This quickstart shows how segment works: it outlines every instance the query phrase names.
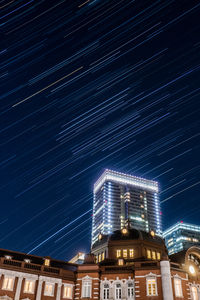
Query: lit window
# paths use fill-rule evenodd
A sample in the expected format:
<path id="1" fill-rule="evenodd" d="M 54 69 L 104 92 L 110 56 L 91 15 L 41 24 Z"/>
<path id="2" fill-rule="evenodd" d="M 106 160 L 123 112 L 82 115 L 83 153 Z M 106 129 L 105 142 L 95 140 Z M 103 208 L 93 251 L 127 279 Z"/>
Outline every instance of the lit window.
<path id="1" fill-rule="evenodd" d="M 29 259 L 24 259 L 24 262 L 27 263 L 31 263 L 31 260 Z"/>
<path id="2" fill-rule="evenodd" d="M 13 290 L 14 282 L 14 277 L 12 277 L 4 276 L 4 279 L 2 289 L 5 290 Z"/>
<path id="3" fill-rule="evenodd" d="M 121 284 L 116 284 L 115 291 L 115 297 L 116 295 L 115 299 L 118 300 L 122 298 L 122 293 Z"/>
<path id="4" fill-rule="evenodd" d="M 117 254 L 116 252 L 117 258 L 120 257 L 121 257 L 121 250 L 117 250 Z"/>
<path id="5" fill-rule="evenodd" d="M 106 259 L 105 258 L 105 253 L 103 251 L 101 256 L 102 260 Z"/>
<path id="6" fill-rule="evenodd" d="M 127 258 L 127 249 L 123 249 L 123 257 L 126 258 Z"/>
<path id="7" fill-rule="evenodd" d="M 118 259 L 118 265 L 123 265 L 123 259 Z"/>
<path id="8" fill-rule="evenodd" d="M 128 299 L 133 299 L 134 297 L 134 287 L 133 283 L 128 283 L 128 288 L 127 292 L 128 296 Z"/>
<path id="9" fill-rule="evenodd" d="M 49 296 L 53 296 L 54 294 L 54 284 L 52 283 L 48 283 L 46 282 L 44 291 L 44 295 Z"/>
<path id="10" fill-rule="evenodd" d="M 44 262 L 45 266 L 50 266 L 50 259 L 45 259 Z"/>
<path id="11" fill-rule="evenodd" d="M 182 288 L 181 279 L 177 278 L 174 278 L 175 293 L 176 297 L 182 297 L 183 296 L 182 293 Z"/>
<path id="12" fill-rule="evenodd" d="M 5 259 L 10 260 L 12 259 L 12 256 L 8 255 L 5 255 Z"/>
<path id="13" fill-rule="evenodd" d="M 147 258 L 150 259 L 151 259 L 151 251 L 149 250 L 147 250 Z"/>
<path id="14" fill-rule="evenodd" d="M 63 295 L 63 299 L 64 298 L 72 299 L 72 286 L 68 285 L 64 285 Z"/>
<path id="15" fill-rule="evenodd" d="M 160 260 L 161 259 L 161 255 L 158 251 L 157 253 L 157 260 Z"/>
<path id="16" fill-rule="evenodd" d="M 98 257 L 98 262 L 101 262 L 101 254 L 99 254 Z"/>
<path id="17" fill-rule="evenodd" d="M 109 284 L 104 284 L 103 291 L 103 299 L 108 300 L 109 298 Z"/>
<path id="18" fill-rule="evenodd" d="M 156 259 L 156 255 L 155 251 L 152 251 L 152 259 L 156 260 L 154 259 Z"/>
<path id="19" fill-rule="evenodd" d="M 156 280 L 155 278 L 147 278 L 147 296 L 155 296 L 157 295 L 157 291 Z"/>
<path id="20" fill-rule="evenodd" d="M 198 300 L 198 292 L 197 287 L 193 286 L 192 286 L 191 290 L 192 296 L 192 300 Z"/>
<path id="21" fill-rule="evenodd" d="M 82 288 L 82 298 L 91 298 L 91 287 L 92 289 L 91 281 L 88 280 L 86 281 L 87 280 L 83 281 Z"/>
<path id="22" fill-rule="evenodd" d="M 26 279 L 25 282 L 24 289 L 24 293 L 34 293 L 35 281 L 33 280 Z"/>
<path id="23" fill-rule="evenodd" d="M 134 256 L 134 249 L 129 249 L 129 255 L 132 259 Z"/>

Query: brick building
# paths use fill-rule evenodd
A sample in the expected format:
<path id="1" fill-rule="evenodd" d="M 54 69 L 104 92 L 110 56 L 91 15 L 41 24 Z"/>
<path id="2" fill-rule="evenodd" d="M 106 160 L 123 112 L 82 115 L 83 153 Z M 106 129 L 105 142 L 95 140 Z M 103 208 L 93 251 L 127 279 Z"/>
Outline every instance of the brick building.
<path id="1" fill-rule="evenodd" d="M 152 232 L 149 233 L 129 228 L 124 228 L 115 232 L 111 235 L 104 235 L 100 234 L 98 239 L 93 246 L 90 254 L 86 255 L 84 263 L 80 265 L 63 261 L 55 260 L 49 257 L 40 257 L 7 250 L 0 250 L 0 300 L 65 300 L 69 299 L 78 300 L 84 299 L 121 300 L 133 300 L 137 299 L 146 300 L 176 300 L 181 299 L 200 300 L 200 247 L 192 247 L 186 251 L 175 254 L 168 258 L 166 248 L 163 240 Z"/>

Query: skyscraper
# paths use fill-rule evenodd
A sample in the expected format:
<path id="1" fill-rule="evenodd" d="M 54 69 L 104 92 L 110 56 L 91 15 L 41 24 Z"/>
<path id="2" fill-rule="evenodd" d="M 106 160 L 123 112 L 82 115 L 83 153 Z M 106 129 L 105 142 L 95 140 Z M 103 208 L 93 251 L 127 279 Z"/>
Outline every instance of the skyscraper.
<path id="1" fill-rule="evenodd" d="M 189 248 L 194 245 L 200 245 L 200 226 L 191 224 L 185 223 L 181 221 L 175 224 L 163 232 L 163 237 L 165 238 L 165 242 L 168 250 L 168 252 L 170 255 L 178 252 L 183 250 L 187 250 Z"/>
<path id="2" fill-rule="evenodd" d="M 138 229 L 147 231 L 152 230 L 158 235 L 162 235 L 161 226 L 160 205 L 158 195 L 158 184 L 157 182 L 134 176 L 113 171 L 106 169 L 96 182 L 94 183 L 93 208 L 92 235 L 92 245 L 98 238 L 99 233 L 105 234 L 109 234 L 116 230 L 123 228 L 126 224 L 128 220 L 132 227 Z"/>

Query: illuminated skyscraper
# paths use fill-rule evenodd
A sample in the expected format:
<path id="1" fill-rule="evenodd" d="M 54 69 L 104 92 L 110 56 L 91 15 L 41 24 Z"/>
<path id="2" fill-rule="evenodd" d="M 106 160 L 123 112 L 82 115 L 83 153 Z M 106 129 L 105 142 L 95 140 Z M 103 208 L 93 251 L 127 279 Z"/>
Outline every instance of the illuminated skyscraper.
<path id="1" fill-rule="evenodd" d="M 185 223 L 181 221 L 172 226 L 163 232 L 163 237 L 165 238 L 165 242 L 168 250 L 168 252 L 170 255 L 178 252 L 183 250 L 187 250 L 189 248 L 194 245 L 200 245 L 200 226 L 191 224 Z"/>
<path id="2" fill-rule="evenodd" d="M 116 230 L 123 228 L 128 220 L 133 228 L 147 231 L 152 230 L 158 235 L 162 235 L 161 226 L 160 205 L 158 195 L 158 184 L 157 182 L 134 176 L 113 171 L 106 169 L 94 185 L 93 211 L 92 234 L 92 244 L 97 240 L 100 232 L 103 234 L 109 234 Z"/>

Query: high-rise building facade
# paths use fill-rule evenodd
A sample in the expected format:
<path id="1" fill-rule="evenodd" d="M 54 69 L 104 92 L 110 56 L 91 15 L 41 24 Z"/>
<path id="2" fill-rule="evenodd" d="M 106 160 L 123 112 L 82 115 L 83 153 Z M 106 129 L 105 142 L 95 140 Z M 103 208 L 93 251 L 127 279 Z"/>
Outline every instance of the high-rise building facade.
<path id="1" fill-rule="evenodd" d="M 169 255 L 179 252 L 183 250 L 187 250 L 189 248 L 194 245 L 200 245 L 200 226 L 185 223 L 181 221 L 172 226 L 163 232 L 163 236 L 165 239 L 166 246 L 168 250 Z"/>
<path id="2" fill-rule="evenodd" d="M 162 235 L 161 226 L 160 206 L 158 194 L 158 184 L 157 182 L 134 176 L 113 171 L 106 169 L 96 182 L 94 185 L 93 206 L 92 238 L 92 245 L 98 238 L 99 233 L 106 234 L 110 234 L 116 230 L 123 228 L 129 220 L 131 227 L 141 230 L 149 231 L 152 230 L 158 235 Z"/>

